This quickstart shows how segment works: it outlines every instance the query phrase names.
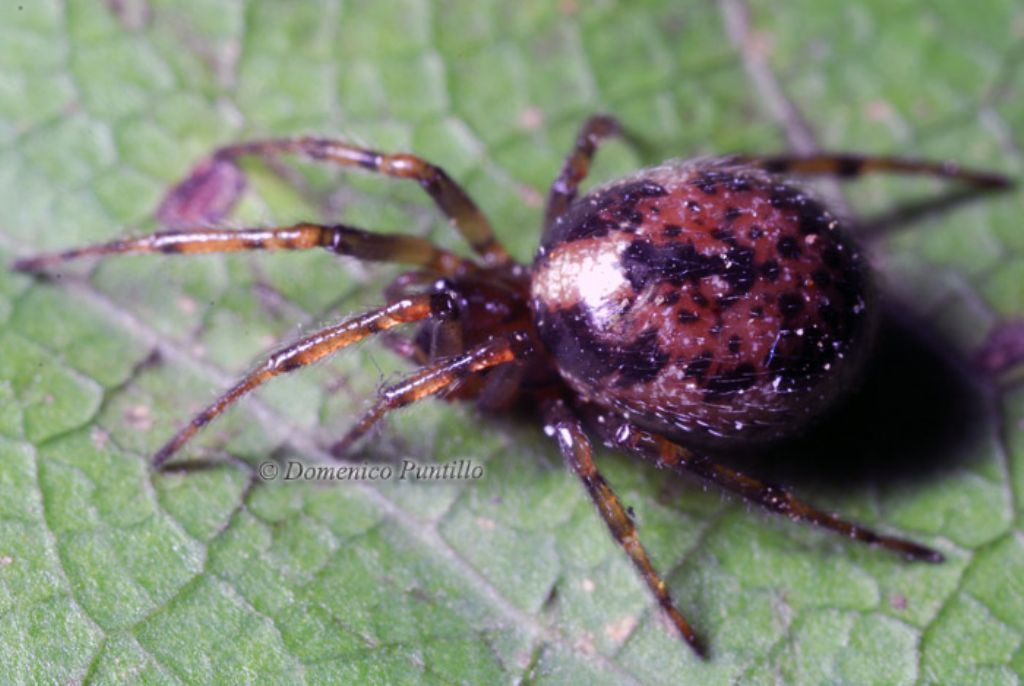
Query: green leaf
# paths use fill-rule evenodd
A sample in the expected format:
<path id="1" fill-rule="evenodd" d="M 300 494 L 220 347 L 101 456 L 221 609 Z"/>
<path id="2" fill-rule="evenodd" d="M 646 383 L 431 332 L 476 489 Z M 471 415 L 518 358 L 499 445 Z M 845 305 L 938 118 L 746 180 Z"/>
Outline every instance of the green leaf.
<path id="1" fill-rule="evenodd" d="M 874 525 L 932 543 L 949 556 L 942 566 L 916 565 L 771 517 L 616 455 L 601 455 L 602 470 L 636 514 L 643 539 L 686 615 L 708 640 L 713 658 L 700 662 L 665 628 L 648 595 L 548 439 L 528 423 L 481 421 L 469 407 L 432 401 L 404 410 L 364 452 L 376 460 L 469 459 L 487 470 L 481 480 L 438 483 L 261 481 L 253 470 L 268 459 L 312 465 L 400 364 L 374 342 L 270 385 L 217 421 L 187 451 L 212 461 L 210 468 L 155 474 L 147 460 L 172 431 L 276 342 L 377 301 L 392 268 L 370 268 L 311 253 L 196 257 L 128 257 L 71 265 L 49 282 L 0 269 L 0 661 L 10 682 L 669 683 L 1017 683 L 1024 675 L 1024 394 L 1009 385 L 994 387 L 992 411 L 949 468 L 892 483 L 881 477 L 863 484 L 799 482 L 801 496 Z M 638 147 L 615 141 L 602 150 L 592 176 L 605 180 L 668 156 L 787 150 L 809 132 L 822 147 L 951 159 L 1020 176 L 1024 125 L 1023 10 L 1014 1 L 864 3 L 674 2 L 277 2 L 25 0 L 0 7 L 0 259 L 156 230 L 153 214 L 164 192 L 218 144 L 259 136 L 315 132 L 423 154 L 467 185 L 516 257 L 529 261 L 538 238 L 542 198 L 584 116 L 611 111 L 642 139 Z M 1022 195 L 1018 192 L 929 219 L 871 245 L 885 287 L 965 357 L 975 354 L 997 322 L 1024 316 Z M 232 223 L 258 224 L 328 217 L 383 231 L 417 231 L 455 248 L 459 242 L 414 185 L 301 166 L 302 193 L 260 164 L 246 165 L 252 185 Z M 867 180 L 846 191 L 852 207 L 886 208 L 933 184 L 888 178 Z"/>

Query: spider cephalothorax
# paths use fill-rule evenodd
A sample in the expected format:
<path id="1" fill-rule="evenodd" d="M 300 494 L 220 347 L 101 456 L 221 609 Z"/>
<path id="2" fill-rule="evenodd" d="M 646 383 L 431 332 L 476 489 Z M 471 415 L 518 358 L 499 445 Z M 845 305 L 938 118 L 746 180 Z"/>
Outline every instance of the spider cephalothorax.
<path id="1" fill-rule="evenodd" d="M 594 464 L 583 417 L 605 442 L 663 467 L 695 474 L 792 519 L 807 521 L 921 561 L 940 562 L 942 554 L 907 540 L 878 533 L 815 509 L 783 490 L 734 471 L 675 442 L 718 448 L 792 433 L 839 394 L 856 369 L 873 329 L 872 293 L 867 268 L 854 242 L 824 205 L 775 176 L 781 172 L 851 176 L 878 171 L 931 175 L 965 182 L 981 190 L 1007 188 L 1011 183 L 1001 176 L 923 161 L 843 155 L 761 158 L 736 157 L 665 163 L 575 198 L 598 143 L 619 129 L 614 119 L 600 115 L 587 121 L 549 194 L 540 251 L 531 269 L 515 263 L 497 241 L 485 216 L 462 189 L 439 168 L 411 155 L 388 155 L 330 139 L 267 140 L 223 147 L 170 192 L 163 208 L 183 207 L 203 218 L 203 202 L 231 206 L 241 187 L 235 162 L 240 156 L 292 154 L 418 182 L 467 240 L 480 259 L 463 258 L 414 235 L 372 233 L 348 226 L 305 223 L 287 227 L 230 230 L 189 228 L 18 260 L 14 268 L 36 272 L 82 256 L 127 253 L 190 254 L 258 249 L 283 250 L 322 248 L 363 260 L 412 264 L 417 270 L 400 275 L 386 291 L 387 304 L 311 334 L 275 352 L 190 421 L 155 454 L 154 465 L 162 465 L 200 429 L 245 394 L 278 375 L 299 369 L 373 334 L 385 332 L 387 346 L 421 367 L 403 380 L 382 390 L 377 402 L 331 450 L 340 457 L 388 412 L 433 394 L 474 399 L 485 410 L 520 404 L 537 411 L 570 467 L 581 479 L 616 541 L 622 546 L 682 638 L 701 655 L 703 645 L 678 610 L 638 539 L 634 523 Z M 419 322 L 422 328 L 412 337 L 398 337 L 388 329 Z"/>

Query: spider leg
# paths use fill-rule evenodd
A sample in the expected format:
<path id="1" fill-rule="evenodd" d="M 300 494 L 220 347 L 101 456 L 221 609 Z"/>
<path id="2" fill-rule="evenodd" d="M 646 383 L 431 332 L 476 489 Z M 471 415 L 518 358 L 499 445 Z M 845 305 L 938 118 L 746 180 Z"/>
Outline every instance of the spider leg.
<path id="1" fill-rule="evenodd" d="M 596 115 L 587 119 L 579 130 L 573 149 L 567 157 L 559 174 L 550 188 L 546 206 L 544 223 L 545 231 L 549 230 L 559 216 L 564 213 L 576 196 L 579 185 L 588 174 L 590 165 L 597 148 L 606 138 L 620 133 L 620 124 L 616 119 L 608 115 Z"/>
<path id="2" fill-rule="evenodd" d="M 963 182 L 986 190 L 1000 190 L 1012 188 L 1014 181 L 1000 174 L 967 168 L 951 162 L 937 162 L 906 158 L 838 153 L 824 153 L 806 156 L 762 156 L 754 157 L 740 156 L 739 160 L 773 173 L 787 173 L 813 175 L 829 175 L 841 178 L 852 178 L 871 173 L 895 173 L 936 177 Z"/>
<path id="3" fill-rule="evenodd" d="M 456 318 L 437 322 L 432 330 L 428 359 L 432 361 L 462 353 L 465 349 L 463 342 L 463 330 L 462 325 Z"/>
<path id="4" fill-rule="evenodd" d="M 498 337 L 460 354 L 438 359 L 425 366 L 396 383 L 381 390 L 376 402 L 341 439 L 332 446 L 330 452 L 339 459 L 386 414 L 422 399 L 449 389 L 470 375 L 529 355 L 532 349 L 528 336 L 520 331 L 509 335 Z"/>
<path id="5" fill-rule="evenodd" d="M 562 455 L 570 469 L 580 478 L 615 540 L 624 550 L 657 600 L 660 606 L 680 635 L 700 657 L 707 657 L 706 649 L 692 628 L 675 606 L 666 585 L 652 565 L 645 550 L 640 541 L 632 519 L 610 486 L 598 470 L 592 459 L 592 446 L 578 418 L 567 408 L 561 399 L 546 401 L 544 408 L 545 430 L 552 433 L 558 442 Z"/>
<path id="6" fill-rule="evenodd" d="M 346 167 L 356 167 L 390 177 L 414 179 L 426 191 L 441 210 L 453 223 L 470 245 L 490 266 L 505 263 L 511 258 L 496 239 L 489 221 L 463 188 L 459 185 L 441 168 L 411 154 L 387 154 L 336 140 L 314 137 L 302 137 L 294 139 L 271 139 L 233 144 L 221 148 L 214 153 L 214 159 L 231 160 L 250 155 L 273 156 L 285 154 L 299 155 L 315 161 L 323 161 Z"/>
<path id="7" fill-rule="evenodd" d="M 768 510 L 788 517 L 793 520 L 808 522 L 864 543 L 885 548 L 912 560 L 938 563 L 944 560 L 943 555 L 937 551 L 905 539 L 884 535 L 811 506 L 780 487 L 762 482 L 698 455 L 668 439 L 621 420 L 617 423 L 606 416 L 604 424 L 608 438 L 617 446 L 655 463 L 658 467 L 671 469 L 677 472 L 690 472 L 727 490 L 731 491 Z"/>
<path id="8" fill-rule="evenodd" d="M 167 460 L 204 426 L 243 396 L 274 377 L 311 364 L 373 334 L 399 325 L 423 320 L 430 317 L 443 318 L 452 316 L 457 306 L 450 294 L 446 291 L 407 298 L 350 318 L 309 335 L 273 353 L 260 365 L 198 414 L 154 455 L 153 464 L 157 467 Z"/>
<path id="9" fill-rule="evenodd" d="M 525 366 L 520 361 L 515 361 L 493 370 L 488 376 L 479 392 L 476 402 L 478 408 L 486 412 L 496 413 L 510 409 L 515 401 L 519 396 L 526 370 Z"/>
<path id="10" fill-rule="evenodd" d="M 309 223 L 300 223 L 286 227 L 250 228 L 240 230 L 218 229 L 204 229 L 160 232 L 137 238 L 127 238 L 55 253 L 43 254 L 20 259 L 14 262 L 13 268 L 23 271 L 39 271 L 56 264 L 88 256 L 151 253 L 176 254 L 193 254 L 258 250 L 299 250 L 319 248 L 364 260 L 409 263 L 440 275 L 452 275 L 476 269 L 474 264 L 417 236 L 404 234 L 378 234 L 343 225 L 328 225 Z"/>

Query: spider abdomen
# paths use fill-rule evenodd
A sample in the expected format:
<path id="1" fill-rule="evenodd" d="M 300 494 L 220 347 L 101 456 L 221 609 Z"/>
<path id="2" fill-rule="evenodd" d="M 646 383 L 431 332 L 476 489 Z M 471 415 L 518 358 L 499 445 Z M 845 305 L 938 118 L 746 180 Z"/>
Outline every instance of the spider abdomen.
<path id="1" fill-rule="evenodd" d="M 863 258 L 828 209 L 808 194 L 730 158 L 668 163 L 600 188 L 573 203 L 547 234 L 533 267 L 531 305 L 540 337 L 555 359 L 564 380 L 587 400 L 621 411 L 641 425 L 712 444 L 773 438 L 794 430 L 836 397 L 857 367 L 872 329 L 871 289 Z"/>

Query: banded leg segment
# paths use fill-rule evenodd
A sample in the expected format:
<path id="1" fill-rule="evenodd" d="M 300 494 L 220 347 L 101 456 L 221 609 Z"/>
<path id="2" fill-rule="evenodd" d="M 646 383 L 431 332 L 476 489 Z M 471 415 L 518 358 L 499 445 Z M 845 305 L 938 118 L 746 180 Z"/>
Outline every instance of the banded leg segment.
<path id="1" fill-rule="evenodd" d="M 442 292 L 404 299 L 346 320 L 305 337 L 294 343 L 273 353 L 260 365 L 196 416 L 154 455 L 153 464 L 157 467 L 166 461 L 203 427 L 244 395 L 278 375 L 290 372 L 313 363 L 373 334 L 399 325 L 423 320 L 429 317 L 444 318 L 451 316 L 457 307 L 451 294 Z"/>
<path id="2" fill-rule="evenodd" d="M 1014 184 L 1012 180 L 1000 174 L 963 167 L 955 163 L 882 156 L 871 156 L 841 153 L 826 153 L 807 156 L 791 156 L 785 155 L 761 157 L 740 156 L 739 160 L 772 173 L 787 173 L 811 175 L 829 175 L 841 178 L 853 178 L 870 173 L 892 173 L 928 176 L 963 182 L 980 188 L 995 190 L 1011 188 Z"/>
<path id="3" fill-rule="evenodd" d="M 811 506 L 780 487 L 762 482 L 700 456 L 665 438 L 621 420 L 617 426 L 612 421 L 609 435 L 614 444 L 646 459 L 663 468 L 692 473 L 725 489 L 735 493 L 772 512 L 783 515 L 793 520 L 808 522 L 861 542 L 891 550 L 911 560 L 938 563 L 944 560 L 943 555 L 935 550 L 905 539 L 884 535 Z"/>
<path id="4" fill-rule="evenodd" d="M 464 353 L 436 360 L 391 386 L 383 389 L 375 403 L 348 432 L 344 437 L 332 446 L 330 452 L 336 457 L 343 457 L 350 448 L 388 413 L 427 397 L 447 390 L 469 375 L 530 355 L 532 348 L 528 335 L 518 332 L 509 335 L 495 338 Z"/>
<path id="5" fill-rule="evenodd" d="M 616 119 L 607 115 L 598 115 L 589 118 L 583 125 L 577 135 L 573 150 L 566 159 L 560 172 L 550 188 L 546 206 L 544 223 L 545 229 L 549 228 L 565 211 L 576 197 L 579 185 L 587 175 L 593 158 L 599 145 L 609 137 L 620 133 L 620 125 Z"/>
<path id="6" fill-rule="evenodd" d="M 386 154 L 340 141 L 314 137 L 303 137 L 295 139 L 273 139 L 241 143 L 220 148 L 214 155 L 215 159 L 233 159 L 249 155 L 274 156 L 284 154 L 294 154 L 316 161 L 323 161 L 346 167 L 356 167 L 375 172 L 388 177 L 413 179 L 423 188 L 447 217 L 452 221 L 474 250 L 491 266 L 510 261 L 509 255 L 496 239 L 488 219 L 466 192 L 441 168 L 413 155 L 405 154 Z"/>
<path id="7" fill-rule="evenodd" d="M 676 607 L 665 583 L 654 568 L 639 538 L 632 519 L 594 463 L 592 455 L 592 446 L 580 422 L 565 405 L 561 399 L 546 401 L 544 408 L 545 428 L 552 431 L 559 445 L 562 455 L 570 469 L 580 478 L 615 540 L 624 550 L 657 600 L 660 606 L 684 641 L 701 657 L 707 657 L 706 649 L 692 628 Z"/>
<path id="8" fill-rule="evenodd" d="M 185 254 L 221 253 L 254 250 L 300 250 L 321 248 L 367 261 L 383 261 L 413 264 L 440 275 L 452 275 L 476 269 L 475 264 L 441 248 L 418 236 L 403 234 L 378 234 L 343 225 L 328 225 L 309 223 L 300 223 L 286 227 L 250 228 L 240 230 L 210 229 L 160 232 L 144 237 L 120 239 L 103 244 L 91 245 L 62 252 L 38 255 L 17 260 L 12 267 L 22 271 L 39 271 L 60 263 L 84 257 L 142 253 Z"/>

